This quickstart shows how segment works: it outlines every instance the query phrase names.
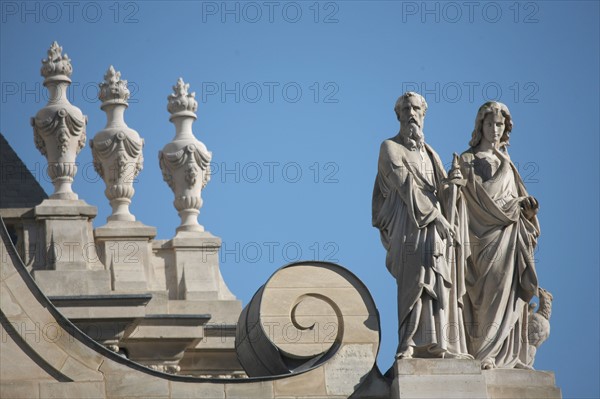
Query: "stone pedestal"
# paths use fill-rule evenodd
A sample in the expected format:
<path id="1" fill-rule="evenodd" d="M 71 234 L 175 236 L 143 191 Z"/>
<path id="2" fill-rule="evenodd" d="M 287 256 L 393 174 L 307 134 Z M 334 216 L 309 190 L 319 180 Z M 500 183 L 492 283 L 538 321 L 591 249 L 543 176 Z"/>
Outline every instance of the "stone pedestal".
<path id="1" fill-rule="evenodd" d="M 393 371 L 393 378 L 391 393 L 391 398 L 471 398 L 475 399 L 542 398 L 561 398 L 561 393 L 559 388 L 555 386 L 554 376 L 552 372 L 513 369 L 503 369 L 481 370 L 480 361 L 472 360 L 438 359 L 402 359 L 396 361 Z"/>
<path id="2" fill-rule="evenodd" d="M 485 379 L 487 387 L 488 398 L 493 399 L 506 399 L 519 398 L 523 399 L 546 398 L 558 399 L 562 398 L 561 390 L 555 384 L 555 377 L 553 372 L 547 371 L 524 370 L 514 369 L 496 369 L 492 370 L 484 370 L 482 373 Z"/>
<path id="3" fill-rule="evenodd" d="M 92 219 L 97 215 L 97 208 L 88 204 L 82 200 L 61 200 L 47 199 L 34 208 L 36 221 L 43 225 L 46 257 L 42 261 L 46 265 L 38 269 L 71 270 L 104 269 L 96 253 L 92 232 Z"/>
<path id="4" fill-rule="evenodd" d="M 109 273 L 101 262 L 98 256 L 92 234 L 92 219 L 97 215 L 97 208 L 88 204 L 82 200 L 65 200 L 47 199 L 34 208 L 35 219 L 41 225 L 43 241 L 36 244 L 43 247 L 42 256 L 36 258 L 33 275 L 37 282 L 47 295 L 84 295 L 108 293 L 111 289 Z"/>
<path id="5" fill-rule="evenodd" d="M 156 234 L 156 228 L 142 224 L 141 222 L 112 221 L 94 230 L 95 239 L 100 259 L 110 271 L 111 275 L 112 290 L 119 292 L 144 292 L 149 290 L 148 283 L 152 270 L 150 266 L 152 254 L 152 240 Z"/>
<path id="6" fill-rule="evenodd" d="M 226 286 L 219 269 L 219 250 L 221 246 L 221 239 L 207 232 L 179 232 L 173 239 L 165 243 L 162 248 L 173 252 L 173 262 L 166 271 L 169 286 L 176 290 L 175 299 L 196 300 L 235 300 L 235 297 Z"/>

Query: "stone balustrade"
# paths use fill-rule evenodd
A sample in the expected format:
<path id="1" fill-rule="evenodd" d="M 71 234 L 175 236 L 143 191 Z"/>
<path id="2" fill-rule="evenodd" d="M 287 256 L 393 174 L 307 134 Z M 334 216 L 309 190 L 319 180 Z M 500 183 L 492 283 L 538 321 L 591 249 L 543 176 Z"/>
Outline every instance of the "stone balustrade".
<path id="1" fill-rule="evenodd" d="M 32 262 L 31 272 L 36 282 L 79 327 L 107 347 L 144 364 L 174 373 L 180 372 L 179 362 L 184 361 L 186 374 L 244 375 L 234 352 L 234 334 L 229 326 L 235 325 L 242 305 L 228 289 L 221 275 L 218 258 L 221 239 L 207 232 L 197 219 L 202 202 L 201 191 L 209 179 L 211 154 L 203 143 L 196 139 L 191 129 L 198 105 L 187 84 L 180 77 L 168 98 L 167 108 L 175 128 L 175 138 L 160 151 L 158 160 L 165 180 L 175 195 L 174 205 L 182 221 L 171 240 L 156 240 L 156 228 L 142 224 L 129 210 L 135 192 L 133 183 L 144 167 L 144 139 L 125 122 L 130 92 L 120 72 L 110 65 L 99 85 L 100 108 L 106 113 L 106 125 L 90 141 L 94 167 L 106 186 L 105 194 L 112 209 L 106 224 L 94 229 L 92 223 L 98 209 L 78 197 L 71 189 L 77 171 L 76 158 L 85 145 L 87 117 L 68 101 L 67 91 L 73 71 L 71 60 L 54 41 L 41 65 L 44 84 L 49 92 L 49 101 L 32 119 L 35 145 L 48 160 L 49 173 L 55 188 L 54 193 L 33 208 L 33 221 L 15 220 L 23 259 L 29 258 L 23 249 L 43 248 Z M 223 343 L 210 335 L 230 338 Z M 222 369 L 215 355 L 225 359 Z M 198 360 L 212 355 L 213 361 Z"/>

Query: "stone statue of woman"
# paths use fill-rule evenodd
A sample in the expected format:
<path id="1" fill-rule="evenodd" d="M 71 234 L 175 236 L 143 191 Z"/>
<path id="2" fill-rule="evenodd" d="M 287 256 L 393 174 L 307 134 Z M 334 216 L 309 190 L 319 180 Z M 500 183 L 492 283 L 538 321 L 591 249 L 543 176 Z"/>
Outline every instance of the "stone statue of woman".
<path id="1" fill-rule="evenodd" d="M 508 108 L 500 102 L 486 102 L 478 111 L 469 149 L 461 155 L 461 171 L 467 181 L 462 192 L 466 203 L 469 222 L 469 237 L 471 254 L 467 262 L 466 281 L 466 295 L 464 299 L 464 313 L 469 353 L 482 362 L 482 369 L 527 367 L 527 318 L 528 302 L 538 291 L 538 283 L 533 254 L 540 231 L 537 216 L 539 205 L 537 200 L 528 194 L 521 178 L 507 151 L 509 137 L 513 124 Z"/>

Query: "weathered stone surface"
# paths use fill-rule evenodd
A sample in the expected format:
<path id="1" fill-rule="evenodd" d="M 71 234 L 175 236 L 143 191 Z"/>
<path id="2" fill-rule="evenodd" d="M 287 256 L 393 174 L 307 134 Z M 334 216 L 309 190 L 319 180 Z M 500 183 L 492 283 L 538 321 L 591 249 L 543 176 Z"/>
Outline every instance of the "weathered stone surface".
<path id="1" fill-rule="evenodd" d="M 219 347 L 219 345 L 210 343 L 206 349 L 198 348 L 198 344 L 194 349 L 186 348 L 184 355 L 180 362 L 178 363 L 181 368 L 180 374 L 187 375 L 203 376 L 208 375 L 221 375 L 228 373 L 241 372 L 242 368 L 237 358 L 236 349 L 228 349 L 233 346 L 233 342 L 229 342 L 227 348 L 223 347 L 218 351 L 212 348 Z M 201 343 L 206 340 L 204 338 Z"/>
<path id="2" fill-rule="evenodd" d="M 269 399 L 274 397 L 273 386 L 273 381 L 266 381 L 262 382 L 255 382 L 233 383 L 225 384 L 225 393 L 227 399 Z"/>
<path id="3" fill-rule="evenodd" d="M 42 383 L 40 385 L 40 399 L 64 399 L 68 398 L 87 399 L 104 399 L 106 396 L 104 382 L 75 382 L 59 383 L 55 382 L 51 383 Z"/>
<path id="4" fill-rule="evenodd" d="M 0 282 L 4 281 L 16 273 L 15 269 L 9 266 L 9 258 L 10 254 L 8 252 L 4 252 L 0 254 Z M 13 248 L 8 249 L 12 251 Z"/>
<path id="5" fill-rule="evenodd" d="M 105 375 L 106 381 L 106 393 L 108 398 L 144 398 L 169 397 L 169 380 L 158 378 L 138 372 L 125 372 L 123 373 L 111 373 Z"/>
<path id="6" fill-rule="evenodd" d="M 442 396 L 449 398 L 486 398 L 487 394 L 485 380 L 481 373 L 480 363 L 473 360 L 439 359 L 399 359 L 394 366 L 394 380 L 392 384 L 391 398 L 438 398 Z"/>
<path id="7" fill-rule="evenodd" d="M 156 236 L 157 231 L 155 227 L 145 225 L 138 221 L 111 221 L 106 224 L 93 230 L 96 238 L 110 239 L 108 238 L 137 239 L 144 239 L 148 241 Z"/>
<path id="8" fill-rule="evenodd" d="M 561 390 L 557 387 L 551 387 L 547 386 L 543 387 L 521 387 L 499 386 L 490 386 L 488 389 L 488 397 L 491 399 L 512 399 L 516 398 L 523 399 L 561 399 L 562 395 Z"/>
<path id="9" fill-rule="evenodd" d="M 154 227 L 146 226 L 139 222 L 129 221 L 111 221 L 105 225 L 94 230 L 99 257 L 102 262 L 111 272 L 112 290 L 119 292 L 146 292 L 151 284 L 154 272 L 151 266 L 152 250 L 151 240 L 157 234 Z"/>
<path id="10" fill-rule="evenodd" d="M 57 345 L 53 343 L 55 333 L 56 323 L 52 324 L 46 324 L 32 320 L 28 317 L 20 317 L 17 319 L 12 319 L 8 316 L 7 320 L 13 327 L 18 336 L 14 339 L 20 339 L 31 348 L 42 361 L 55 370 L 60 370 L 66 360 L 69 356 Z"/>
<path id="11" fill-rule="evenodd" d="M 546 371 L 540 371 L 513 369 L 494 369 L 483 371 L 483 375 L 487 384 L 488 397 L 494 399 L 508 399 L 517 397 L 526 399 L 541 398 L 558 399 L 562 397 L 561 390 L 555 386 L 555 382 L 554 373 Z"/>
<path id="12" fill-rule="evenodd" d="M 87 364 L 83 364 L 79 359 L 87 354 L 87 351 L 77 351 L 75 356 L 73 356 L 73 352 L 70 351 L 71 357 L 68 357 L 60 371 L 75 381 L 102 381 L 103 385 L 103 375 L 96 369 L 99 367 L 100 363 L 93 365 Z M 96 354 L 99 359 L 101 357 Z"/>
<path id="13" fill-rule="evenodd" d="M 325 379 L 328 394 L 333 395 L 349 395 L 357 389 L 365 376 L 369 373 L 375 361 L 375 355 L 372 344 L 346 344 L 341 348 L 333 359 L 325 364 Z"/>
<path id="14" fill-rule="evenodd" d="M 221 399 L 225 399 L 225 385 L 217 383 L 191 383 L 170 381 L 170 385 L 171 399 L 194 399 L 198 398 Z"/>
<path id="15" fill-rule="evenodd" d="M 89 204 L 83 200 L 72 200 L 48 199 L 34 207 L 35 217 L 43 219 L 58 216 L 70 217 L 93 218 L 97 215 L 97 207 Z"/>
<path id="16" fill-rule="evenodd" d="M 37 269 L 48 269 L 65 271 L 80 270 L 100 270 L 105 268 L 99 260 L 93 238 L 91 221 L 96 213 L 96 208 L 88 205 L 83 201 L 49 200 L 44 201 L 35 208 L 36 220 L 43 226 L 44 236 L 44 241 L 35 244 L 42 246 L 45 257 L 38 261 Z"/>
<path id="17" fill-rule="evenodd" d="M 13 381 L 11 382 L 0 382 L 0 398 L 13 399 L 28 399 L 39 398 L 39 384 L 37 381 L 31 382 L 20 381 L 16 382 L 12 379 L 5 379 L 2 381 Z"/>
<path id="18" fill-rule="evenodd" d="M 199 300 L 235 300 L 235 296 L 230 292 L 225 283 L 220 272 L 218 255 L 221 243 L 221 239 L 205 231 L 180 231 L 173 239 L 163 244 L 161 253 L 168 249 L 172 254 L 171 263 L 165 263 L 165 270 L 169 284 L 170 291 L 174 291 L 174 295 L 169 296 L 174 299 Z"/>
<path id="19" fill-rule="evenodd" d="M 434 377 L 421 375 L 409 376 L 400 377 L 398 385 L 392 384 L 392 398 L 423 398 L 436 399 L 441 397 L 448 398 L 466 398 L 479 399 L 487 397 L 487 392 L 485 384 L 482 377 L 465 374 L 452 375 L 446 374 L 444 375 L 438 375 Z"/>
<path id="20" fill-rule="evenodd" d="M 402 359 L 396 361 L 394 368 L 394 380 L 392 384 L 391 398 L 480 398 L 497 399 L 520 398 L 561 398 L 561 392 L 554 384 L 554 377 L 552 373 L 540 371 L 513 369 L 505 369 L 481 370 L 481 362 L 473 360 L 441 359 Z"/>
<path id="21" fill-rule="evenodd" d="M 17 320 L 21 318 L 25 318 L 26 315 L 23 309 L 20 305 L 15 296 L 11 294 L 11 290 L 8 285 L 11 280 L 16 282 L 16 283 L 20 282 L 17 275 L 16 278 L 12 277 L 5 282 L 4 281 L 0 283 L 0 301 L 3 305 L 2 309 L 5 315 L 12 320 Z"/>
<path id="22" fill-rule="evenodd" d="M 395 364 L 395 371 L 397 375 L 447 375 L 466 374 L 481 375 L 481 366 L 479 361 L 458 359 L 444 359 L 443 361 L 439 361 L 439 359 L 403 359 L 397 361 Z"/>
<path id="23" fill-rule="evenodd" d="M 273 382 L 275 397 L 286 396 L 292 396 L 298 392 L 307 391 L 316 396 L 327 396 L 327 390 L 325 386 L 325 376 L 323 368 L 320 368 L 289 378 L 278 379 Z"/>
<path id="24" fill-rule="evenodd" d="M 517 369 L 494 369 L 490 370 L 484 370 L 482 373 L 488 385 L 498 385 L 509 384 L 515 386 L 553 386 L 555 383 L 555 377 L 553 372 L 545 371 L 540 371 Z"/>
<path id="25" fill-rule="evenodd" d="M 22 345 L 16 344 L 22 342 L 20 337 L 21 327 L 20 323 L 12 322 L 8 322 L 8 331 L 4 325 L 0 326 L 0 338 L 1 342 L 0 359 L 0 398 L 21 397 L 28 398 L 37 397 L 38 387 L 37 381 L 53 380 L 52 376 L 42 368 L 31 358 L 31 354 L 24 351 Z M 4 302 L 0 301 L 0 304 L 4 310 Z M 28 380 L 35 381 L 32 383 L 25 382 Z"/>
<path id="26" fill-rule="evenodd" d="M 67 293 L 73 295 L 95 295 L 106 294 L 111 291 L 110 271 L 106 270 L 34 270 L 33 275 L 37 283 L 45 294 L 49 296 L 65 295 Z"/>

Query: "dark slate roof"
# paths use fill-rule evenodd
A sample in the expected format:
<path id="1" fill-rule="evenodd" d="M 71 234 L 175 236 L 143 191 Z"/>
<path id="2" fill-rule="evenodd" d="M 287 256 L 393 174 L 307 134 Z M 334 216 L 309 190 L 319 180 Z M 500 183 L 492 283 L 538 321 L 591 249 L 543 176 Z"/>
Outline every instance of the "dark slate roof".
<path id="1" fill-rule="evenodd" d="M 14 151 L 7 141 L 4 136 L 0 133 L 0 209 L 13 208 L 29 208 L 40 204 L 43 200 L 49 197 L 27 167 Z"/>

